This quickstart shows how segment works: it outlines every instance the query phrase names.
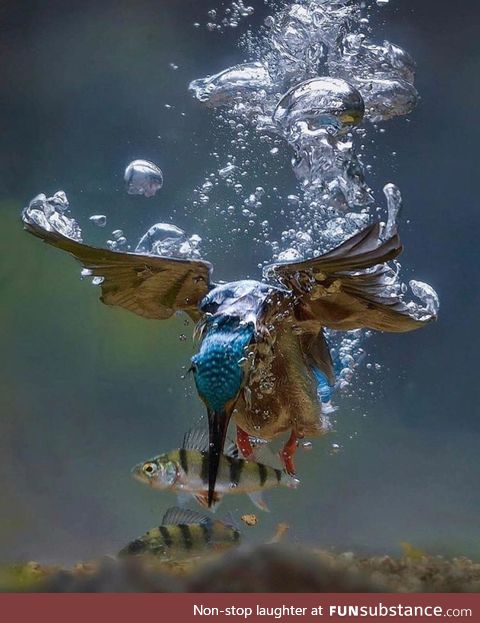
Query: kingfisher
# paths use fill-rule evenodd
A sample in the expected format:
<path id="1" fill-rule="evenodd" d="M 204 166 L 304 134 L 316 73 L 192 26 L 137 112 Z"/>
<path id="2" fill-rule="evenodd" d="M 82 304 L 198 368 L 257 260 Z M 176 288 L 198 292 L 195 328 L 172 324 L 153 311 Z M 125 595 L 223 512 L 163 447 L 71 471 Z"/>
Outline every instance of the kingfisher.
<path id="1" fill-rule="evenodd" d="M 197 259 L 184 259 L 96 248 L 65 235 L 45 219 L 32 218 L 27 208 L 23 213 L 24 227 L 28 232 L 77 259 L 100 286 L 102 303 L 121 307 L 149 319 L 167 319 L 177 312 L 185 312 L 196 324 L 195 333 L 199 340 L 199 351 L 192 357 L 191 366 L 198 394 L 207 409 L 209 435 L 208 472 L 204 479 L 209 507 L 214 503 L 216 479 L 230 421 L 235 423 L 238 448 L 246 459 L 253 457 L 252 437 L 269 441 L 282 434 L 290 435 L 279 455 L 288 474 L 295 474 L 294 455 L 300 438 L 325 434 L 329 428 L 321 414 L 321 400 L 335 384 L 335 372 L 324 330 L 348 331 L 365 328 L 388 332 L 407 332 L 423 326 L 435 317 L 416 318 L 400 296 L 389 288 L 393 271 L 387 264 L 403 251 L 398 233 L 394 231 L 385 240 L 381 224 L 377 222 L 360 231 L 332 250 L 313 259 L 274 263 L 263 270 L 263 281 L 243 280 L 226 283 L 213 283 L 211 263 Z"/>

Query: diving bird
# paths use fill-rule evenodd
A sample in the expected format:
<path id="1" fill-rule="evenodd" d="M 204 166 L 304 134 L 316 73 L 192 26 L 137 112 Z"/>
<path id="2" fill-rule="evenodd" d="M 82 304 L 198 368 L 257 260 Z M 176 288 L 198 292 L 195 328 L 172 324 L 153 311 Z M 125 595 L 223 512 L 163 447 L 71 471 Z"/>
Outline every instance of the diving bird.
<path id="1" fill-rule="evenodd" d="M 391 332 L 405 332 L 419 328 L 432 319 L 420 320 L 414 317 L 400 297 L 387 290 L 392 271 L 386 264 L 403 252 L 398 233 L 382 241 L 380 223 L 372 224 L 329 252 L 308 260 L 273 264 L 264 270 L 265 281 L 244 280 L 216 285 L 211 279 L 212 268 L 209 262 L 123 252 L 92 247 L 62 235 L 56 229 L 30 217 L 26 209 L 23 218 L 25 229 L 49 244 L 73 255 L 100 284 L 102 303 L 119 306 L 149 319 L 167 319 L 177 312 L 184 312 L 197 323 L 196 333 L 200 339 L 199 351 L 192 358 L 191 368 L 199 395 L 207 408 L 209 433 L 208 472 L 205 479 L 209 507 L 214 499 L 216 478 L 230 420 L 234 421 L 237 429 L 237 444 L 246 459 L 252 457 L 251 436 L 269 440 L 284 433 L 291 435 L 280 454 L 288 474 L 294 474 L 294 454 L 299 438 L 324 434 L 326 430 L 321 417 L 317 388 L 319 372 L 332 386 L 336 380 L 324 328 L 345 331 L 363 328 Z"/>

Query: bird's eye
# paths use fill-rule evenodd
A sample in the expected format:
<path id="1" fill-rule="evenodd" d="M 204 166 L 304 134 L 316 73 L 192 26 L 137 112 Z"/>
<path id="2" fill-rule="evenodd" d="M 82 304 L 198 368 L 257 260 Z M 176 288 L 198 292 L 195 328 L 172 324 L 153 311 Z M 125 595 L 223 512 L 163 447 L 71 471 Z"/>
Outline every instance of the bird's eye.
<path id="1" fill-rule="evenodd" d="M 147 476 L 151 476 L 155 474 L 156 473 L 158 469 L 155 463 L 146 463 L 143 467 L 143 471 Z"/>
<path id="2" fill-rule="evenodd" d="M 215 301 L 209 300 L 205 300 L 201 303 L 200 307 L 201 311 L 208 314 L 215 314 L 218 309 L 219 305 L 219 303 Z"/>

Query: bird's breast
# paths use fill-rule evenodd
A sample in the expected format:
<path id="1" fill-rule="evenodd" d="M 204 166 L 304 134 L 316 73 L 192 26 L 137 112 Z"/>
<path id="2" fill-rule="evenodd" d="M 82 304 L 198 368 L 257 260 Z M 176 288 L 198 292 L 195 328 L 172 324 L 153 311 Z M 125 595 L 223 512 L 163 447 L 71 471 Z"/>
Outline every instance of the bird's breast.
<path id="1" fill-rule="evenodd" d="M 299 436 L 319 435 L 322 431 L 322 422 L 320 416 L 320 407 L 317 394 L 317 382 L 304 357 L 298 337 L 288 327 L 278 330 L 265 341 L 255 344 L 252 361 L 244 387 L 235 406 L 236 410 L 235 418 L 238 425 L 251 435 L 270 439 L 293 428 Z"/>
<path id="2" fill-rule="evenodd" d="M 198 392 L 200 396 L 212 410 L 220 410 L 238 394 L 244 381 L 244 365 L 247 347 L 253 335 L 253 326 L 229 322 L 225 322 L 207 329 L 198 354 L 192 358 L 195 380 Z"/>

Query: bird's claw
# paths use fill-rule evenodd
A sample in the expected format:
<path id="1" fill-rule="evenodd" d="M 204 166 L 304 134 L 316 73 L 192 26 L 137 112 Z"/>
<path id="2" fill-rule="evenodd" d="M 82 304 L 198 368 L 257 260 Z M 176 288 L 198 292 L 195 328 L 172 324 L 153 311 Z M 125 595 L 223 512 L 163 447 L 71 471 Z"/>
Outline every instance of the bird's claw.
<path id="1" fill-rule="evenodd" d="M 284 450 L 279 451 L 279 456 L 284 468 L 285 472 L 291 476 L 295 476 L 295 468 L 293 456 L 289 453 Z"/>
<path id="2" fill-rule="evenodd" d="M 292 431 L 291 435 L 281 451 L 279 452 L 279 456 L 285 470 L 289 475 L 294 476 L 295 474 L 294 456 L 297 449 L 297 435 Z"/>
<path id="3" fill-rule="evenodd" d="M 249 435 L 239 427 L 237 425 L 237 446 L 245 459 L 249 459 L 253 458 L 253 449 L 251 444 Z"/>

